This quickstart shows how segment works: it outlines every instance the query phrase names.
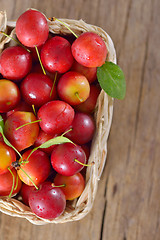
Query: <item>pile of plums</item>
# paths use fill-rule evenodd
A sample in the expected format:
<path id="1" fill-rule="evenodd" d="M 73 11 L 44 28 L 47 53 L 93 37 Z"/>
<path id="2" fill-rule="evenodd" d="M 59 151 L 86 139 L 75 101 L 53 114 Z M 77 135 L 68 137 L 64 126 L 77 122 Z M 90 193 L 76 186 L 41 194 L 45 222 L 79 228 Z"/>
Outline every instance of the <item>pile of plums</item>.
<path id="1" fill-rule="evenodd" d="M 0 113 L 4 122 L 3 132 L 9 143 L 5 142 L 2 134 L 0 134 L 0 196 L 16 195 L 21 196 L 24 204 L 29 205 L 32 211 L 41 218 L 50 219 L 56 218 L 64 212 L 66 205 L 66 200 L 70 201 L 80 196 L 85 188 L 84 167 L 89 156 L 90 146 L 95 130 L 95 125 L 93 114 L 97 99 L 101 89 L 97 83 L 96 79 L 97 67 L 103 65 L 106 59 L 107 53 L 106 45 L 100 36 L 91 32 L 82 33 L 78 38 L 56 35 L 49 33 L 48 19 L 39 11 L 30 9 L 23 13 L 18 19 L 16 23 L 16 35 L 21 45 L 11 46 L 4 49 L 0 56 L 0 71 L 1 75 L 0 84 Z M 52 139 L 63 135 L 71 141 L 69 142 L 55 144 L 46 148 L 38 148 L 32 153 L 33 149 Z M 17 151 L 22 155 L 22 160 L 17 153 Z"/>

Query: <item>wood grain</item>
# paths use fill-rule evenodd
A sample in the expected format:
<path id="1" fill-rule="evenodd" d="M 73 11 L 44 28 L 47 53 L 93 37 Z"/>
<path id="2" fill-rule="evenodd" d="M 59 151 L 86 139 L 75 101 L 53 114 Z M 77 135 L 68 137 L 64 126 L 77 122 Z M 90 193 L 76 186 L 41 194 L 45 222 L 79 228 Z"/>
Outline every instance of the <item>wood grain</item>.
<path id="1" fill-rule="evenodd" d="M 0 239 L 5 240 L 15 239 L 19 240 L 23 239 L 27 240 L 34 239 L 40 240 L 45 239 L 49 240 L 54 239 L 73 240 L 77 239 L 102 240 L 160 240 L 160 152 L 159 148 L 160 142 L 160 96 L 159 92 L 160 84 L 160 72 L 159 68 L 160 58 L 159 44 L 160 34 L 159 28 L 160 24 L 160 0 L 75 0 L 44 1 L 32 0 L 28 1 L 14 0 L 0 0 L 1 11 L 6 9 L 9 20 L 15 19 L 24 11 L 29 7 L 34 7 L 44 12 L 48 17 L 52 16 L 77 19 L 81 18 L 88 23 L 94 24 L 99 26 L 109 33 L 113 40 L 117 51 L 118 62 L 124 71 L 127 83 L 127 92 L 125 100 L 121 101 L 115 100 L 113 122 L 108 145 L 108 160 L 101 179 L 97 195 L 93 209 L 87 217 L 78 222 L 56 225 L 35 226 L 23 219 L 14 218 L 0 213 Z"/>

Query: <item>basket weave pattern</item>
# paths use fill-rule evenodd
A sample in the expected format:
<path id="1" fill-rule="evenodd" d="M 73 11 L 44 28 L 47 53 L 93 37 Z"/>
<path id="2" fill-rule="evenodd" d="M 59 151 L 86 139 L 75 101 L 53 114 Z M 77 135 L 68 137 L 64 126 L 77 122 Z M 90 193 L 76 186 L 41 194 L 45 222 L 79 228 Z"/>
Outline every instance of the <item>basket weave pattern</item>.
<path id="1" fill-rule="evenodd" d="M 70 205 L 67 205 L 65 212 L 59 217 L 53 220 L 48 220 L 37 217 L 28 207 L 18 200 L 13 198 L 4 197 L 0 197 L 0 211 L 6 214 L 13 216 L 25 218 L 29 220 L 32 224 L 42 225 L 48 223 L 62 223 L 72 221 L 79 220 L 86 216 L 91 209 L 97 192 L 98 182 L 103 171 L 106 159 L 107 153 L 107 141 L 110 129 L 112 119 L 113 109 L 113 99 L 110 97 L 102 90 L 98 98 L 95 111 L 96 132 L 95 132 L 91 147 L 91 153 L 88 161 L 89 163 L 93 161 L 96 163 L 93 166 L 88 168 L 86 174 L 86 185 L 84 190 L 82 194 L 78 199 L 73 201 Z M 111 39 L 107 33 L 102 29 L 96 26 L 86 24 L 83 20 L 79 20 L 59 19 L 67 25 L 78 35 L 84 32 L 88 32 L 89 31 L 94 32 L 101 36 L 105 42 L 108 50 L 107 60 L 116 63 L 116 54 L 113 43 Z M 9 35 L 14 36 L 15 32 L 15 28 L 16 22 L 14 21 L 7 22 L 6 12 L 0 12 L 0 30 L 6 32 L 8 27 L 14 28 Z M 71 34 L 67 28 L 57 21 L 53 22 L 49 21 L 50 32 L 57 34 Z M 0 51 L 2 51 L 5 44 L 11 41 L 9 37 L 0 36 Z"/>

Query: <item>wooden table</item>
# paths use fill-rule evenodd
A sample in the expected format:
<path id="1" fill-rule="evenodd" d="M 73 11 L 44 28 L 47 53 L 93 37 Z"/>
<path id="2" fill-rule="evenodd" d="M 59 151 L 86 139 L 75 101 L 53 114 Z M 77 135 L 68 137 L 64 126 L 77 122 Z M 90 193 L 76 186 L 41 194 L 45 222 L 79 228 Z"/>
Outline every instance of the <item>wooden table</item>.
<path id="1" fill-rule="evenodd" d="M 96 240 L 160 240 L 160 146 L 160 70 L 159 66 L 160 62 L 160 53 L 159 49 L 160 35 L 160 0 L 48 0 L 44 1 L 32 0 L 0 0 L 0 6 L 1 10 L 7 9 L 8 20 L 15 19 L 24 11 L 29 7 L 33 7 L 42 11 L 48 16 L 53 16 L 65 18 L 82 19 L 87 22 L 101 27 L 110 34 L 113 40 L 117 51 L 118 63 L 124 71 L 127 83 L 127 92 L 125 100 L 121 101 L 115 100 L 114 107 L 114 116 L 108 146 L 108 154 L 107 163 L 102 176 L 93 209 L 84 219 L 78 222 L 56 225 L 35 226 L 23 219 L 15 218 L 0 213 L 0 240 L 22 239 L 27 240 L 33 239 L 40 240 L 48 239 L 69 240 L 81 239 Z"/>

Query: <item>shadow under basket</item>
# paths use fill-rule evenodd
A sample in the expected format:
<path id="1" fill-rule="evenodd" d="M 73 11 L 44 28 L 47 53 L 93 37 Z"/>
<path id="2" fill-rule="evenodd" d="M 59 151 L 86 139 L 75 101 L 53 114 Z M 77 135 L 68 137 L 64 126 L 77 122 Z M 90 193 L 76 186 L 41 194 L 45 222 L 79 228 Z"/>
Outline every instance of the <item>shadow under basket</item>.
<path id="1" fill-rule="evenodd" d="M 93 166 L 87 168 L 86 177 L 85 181 L 86 181 L 85 189 L 79 198 L 67 204 L 66 208 L 63 214 L 57 218 L 52 220 L 43 219 L 34 214 L 29 207 L 25 205 L 20 201 L 14 198 L 0 197 L 0 211 L 11 216 L 21 217 L 26 219 L 32 223 L 37 225 L 41 225 L 49 223 L 62 223 L 80 220 L 88 214 L 92 207 L 95 199 L 96 194 L 99 181 L 105 164 L 107 153 L 107 142 L 112 120 L 113 110 L 113 99 L 109 96 L 102 90 L 97 100 L 94 116 L 96 125 L 96 130 L 92 142 L 91 147 L 91 151 L 88 163 L 95 162 Z M 113 43 L 110 37 L 104 30 L 99 27 L 85 23 L 84 20 L 59 19 L 62 21 L 74 31 L 78 36 L 84 32 L 92 32 L 96 33 L 103 39 L 106 44 L 108 50 L 107 61 L 110 61 L 116 63 L 116 54 Z M 16 21 L 7 21 L 6 12 L 0 11 L 0 30 L 4 32 L 9 32 L 10 36 L 14 37 L 15 33 L 15 29 Z M 56 34 L 64 36 L 67 35 L 71 35 L 71 32 L 63 25 L 58 21 L 50 21 L 48 20 L 50 32 Z M 4 50 L 5 44 L 11 45 L 12 40 L 8 37 L 6 37 L 1 34 L 0 37 L 0 51 Z"/>

